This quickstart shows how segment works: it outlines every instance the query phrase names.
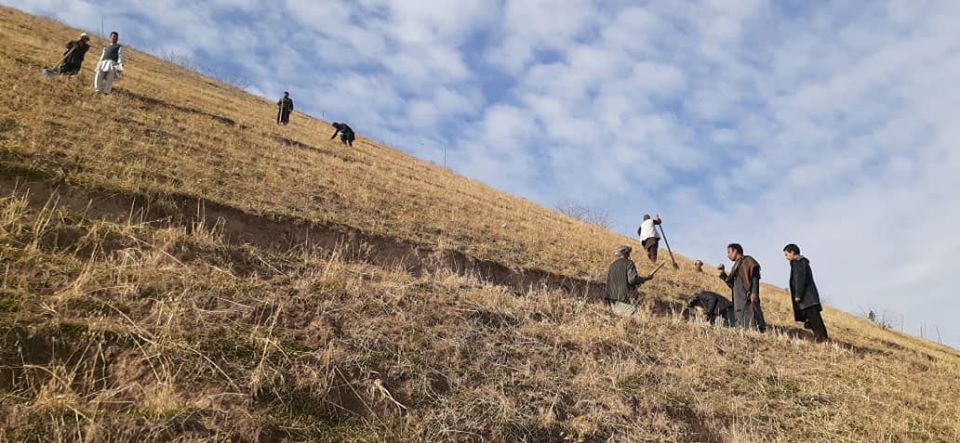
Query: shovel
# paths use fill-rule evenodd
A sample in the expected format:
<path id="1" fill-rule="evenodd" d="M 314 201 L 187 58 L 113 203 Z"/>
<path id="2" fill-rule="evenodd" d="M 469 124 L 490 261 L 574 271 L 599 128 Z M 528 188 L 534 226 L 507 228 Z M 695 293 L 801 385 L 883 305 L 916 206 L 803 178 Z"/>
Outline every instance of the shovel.
<path id="1" fill-rule="evenodd" d="M 41 69 L 41 73 L 46 77 L 50 78 L 55 76 L 59 74 L 59 68 L 64 61 L 71 55 L 76 48 L 76 46 L 70 49 L 53 67 L 45 67 Z"/>

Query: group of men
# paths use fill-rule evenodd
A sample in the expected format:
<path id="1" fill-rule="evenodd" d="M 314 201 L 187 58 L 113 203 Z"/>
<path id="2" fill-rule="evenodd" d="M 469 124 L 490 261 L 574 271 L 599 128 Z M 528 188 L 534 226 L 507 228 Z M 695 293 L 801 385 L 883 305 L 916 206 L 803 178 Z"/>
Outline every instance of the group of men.
<path id="1" fill-rule="evenodd" d="M 119 34 L 111 31 L 109 44 L 104 47 L 95 70 L 94 85 L 96 91 L 100 93 L 109 94 L 112 90 L 113 83 L 123 74 L 123 47 L 119 42 Z M 91 47 L 89 43 L 90 39 L 86 33 L 82 33 L 77 40 L 71 41 L 64 45 L 66 49 L 56 69 L 60 75 L 77 75 L 80 71 L 86 54 Z"/>
<path id="2" fill-rule="evenodd" d="M 119 34 L 111 31 L 109 44 L 104 47 L 95 70 L 94 85 L 96 91 L 100 93 L 109 94 L 112 90 L 113 83 L 122 75 L 124 69 L 123 62 L 123 47 L 119 42 Z M 82 33 L 77 40 L 69 41 L 65 46 L 65 50 L 55 72 L 61 75 L 71 76 L 79 74 L 86 54 L 90 49 L 90 38 L 88 34 Z M 278 101 L 277 124 L 285 126 L 289 124 L 290 116 L 294 109 L 294 104 L 289 92 L 285 91 L 282 98 Z M 335 131 L 331 137 L 331 141 L 339 135 L 342 143 L 351 147 L 356 138 L 355 133 L 351 127 L 345 123 L 335 122 L 332 125 Z"/>
<path id="3" fill-rule="evenodd" d="M 763 332 L 767 329 L 761 304 L 760 293 L 761 266 L 752 256 L 745 255 L 741 244 L 732 243 L 727 246 L 727 257 L 733 264 L 728 273 L 724 264 L 718 265 L 719 277 L 731 290 L 732 302 L 716 292 L 703 291 L 693 296 L 687 303 L 688 308 L 702 310 L 705 319 L 711 323 Z M 808 259 L 802 256 L 797 244 L 789 244 L 782 250 L 791 267 L 790 290 L 794 319 L 812 331 L 816 339 L 821 341 L 829 339 L 821 314 L 822 307 Z M 614 251 L 616 260 L 609 266 L 605 296 L 606 305 L 616 314 L 629 316 L 636 313 L 637 289 L 652 278 L 662 265 L 658 266 L 649 276 L 639 276 L 635 263 L 629 258 L 633 249 L 629 246 L 619 246 Z M 655 218 L 645 215 L 637 232 L 651 262 L 657 262 L 657 250 L 660 237 L 655 228 L 663 222 L 658 214 Z M 702 273 L 702 263 L 698 259 L 695 270 Z"/>
<path id="4" fill-rule="evenodd" d="M 294 109 L 294 104 L 292 98 L 290 98 L 289 92 L 285 91 L 282 98 L 277 103 L 278 108 L 277 117 L 277 125 L 285 126 L 289 124 L 291 114 Z M 355 140 L 356 136 L 352 128 L 345 123 L 335 122 L 332 125 L 335 131 L 329 139 L 333 140 L 340 134 L 341 143 L 350 147 Z"/>
<path id="5" fill-rule="evenodd" d="M 712 324 L 719 322 L 727 326 L 765 331 L 767 327 L 760 302 L 760 265 L 753 257 L 745 255 L 741 245 L 734 243 L 727 246 L 727 257 L 734 263 L 728 274 L 723 264 L 718 266 L 719 276 L 732 291 L 732 302 L 715 292 L 703 291 L 693 297 L 688 303 L 688 307 L 702 309 L 706 319 Z M 821 316 L 822 309 L 817 288 L 813 278 L 808 259 L 802 256 L 798 245 L 790 244 L 784 248 L 784 254 L 791 267 L 790 288 L 795 320 L 803 323 L 820 340 L 827 340 L 827 332 Z M 639 276 L 635 263 L 629 258 L 633 249 L 629 246 L 620 246 L 615 250 L 616 259 L 609 267 L 605 300 L 612 311 L 621 315 L 632 315 L 636 313 L 636 290 L 659 270 L 659 266 L 648 276 Z M 123 72 L 123 53 L 118 32 L 111 32 L 109 44 L 103 48 L 96 70 L 94 85 L 97 92 L 110 94 L 114 82 Z M 68 42 L 57 70 L 60 75 L 75 75 L 79 73 L 86 54 L 90 48 L 88 34 L 82 33 L 78 40 Z M 660 236 L 656 228 L 662 224 L 660 216 L 652 217 L 646 214 L 638 230 L 641 244 L 651 262 L 657 262 Z M 287 91 L 278 102 L 277 124 L 287 126 L 295 104 Z M 332 140 L 339 135 L 342 143 L 351 147 L 355 137 L 354 131 L 346 123 L 334 122 Z M 695 266 L 696 272 L 702 272 L 702 262 L 698 260 Z"/>

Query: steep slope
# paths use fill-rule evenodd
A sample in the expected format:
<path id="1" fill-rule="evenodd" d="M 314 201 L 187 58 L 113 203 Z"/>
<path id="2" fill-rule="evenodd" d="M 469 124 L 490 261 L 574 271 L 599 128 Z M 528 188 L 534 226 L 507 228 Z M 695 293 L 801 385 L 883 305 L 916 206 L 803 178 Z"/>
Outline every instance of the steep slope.
<path id="1" fill-rule="evenodd" d="M 38 70 L 76 30 L 0 7 L 0 73 L 6 81 L 0 93 L 0 257 L 5 272 L 0 288 L 0 438 L 121 440 L 134 435 L 157 438 L 243 439 L 604 440 L 935 440 L 958 441 L 960 354 L 948 348 L 901 335 L 832 309 L 824 314 L 835 342 L 815 345 L 792 322 L 784 291 L 765 286 L 765 304 L 775 333 L 760 336 L 687 323 L 672 312 L 682 296 L 704 288 L 723 291 L 715 275 L 694 274 L 685 258 L 681 271 L 665 271 L 645 289 L 652 309 L 635 319 L 619 320 L 581 298 L 604 271 L 611 247 L 630 240 L 499 192 L 362 138 L 351 151 L 328 141 L 329 124 L 298 114 L 286 129 L 272 125 L 273 104 L 134 51 L 128 58 L 128 73 L 113 96 L 96 96 L 90 88 L 90 58 L 82 78 L 41 79 Z"/>

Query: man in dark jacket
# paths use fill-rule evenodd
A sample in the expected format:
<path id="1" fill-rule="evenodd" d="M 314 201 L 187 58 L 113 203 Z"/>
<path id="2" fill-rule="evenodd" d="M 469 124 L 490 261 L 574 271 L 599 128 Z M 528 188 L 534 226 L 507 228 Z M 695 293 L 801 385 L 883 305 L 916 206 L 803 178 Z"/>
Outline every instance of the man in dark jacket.
<path id="1" fill-rule="evenodd" d="M 784 256 L 789 261 L 791 269 L 790 284 L 790 289 L 795 320 L 799 322 L 804 322 L 804 326 L 812 331 L 818 340 L 823 341 L 828 339 L 827 331 L 821 315 L 822 308 L 818 291 L 811 270 L 808 259 L 800 255 L 800 248 L 795 244 L 788 244 L 784 249 Z"/>
<path id="2" fill-rule="evenodd" d="M 86 33 L 82 33 L 78 40 L 68 42 L 65 46 L 65 50 L 62 61 L 58 68 L 59 75 L 76 75 L 81 69 L 82 63 L 86 54 L 90 48 L 89 41 L 89 37 Z"/>
<path id="3" fill-rule="evenodd" d="M 352 147 L 352 143 L 355 139 L 355 134 L 353 130 L 348 125 L 344 123 L 335 122 L 331 125 L 335 128 L 335 132 L 330 139 L 333 140 L 339 134 L 341 138 L 341 142 L 346 145 Z"/>
<path id="4" fill-rule="evenodd" d="M 277 120 L 277 124 L 286 126 L 289 122 L 289 117 L 294 108 L 293 100 L 289 97 L 289 92 L 285 91 L 283 97 L 277 102 L 278 110 Z"/>
<path id="5" fill-rule="evenodd" d="M 727 247 L 727 257 L 735 264 L 728 275 L 723 264 L 719 264 L 720 277 L 732 290 L 734 307 L 737 327 L 745 329 L 756 329 L 762 332 L 766 331 L 766 326 L 760 302 L 760 265 L 753 257 L 744 255 L 742 246 L 734 242 Z"/>
<path id="6" fill-rule="evenodd" d="M 616 315 L 628 316 L 636 314 L 637 308 L 634 302 L 635 291 L 644 283 L 650 280 L 660 267 L 656 268 L 648 277 L 639 276 L 634 262 L 629 258 L 633 248 L 629 246 L 620 246 L 615 251 L 616 260 L 609 267 L 606 289 L 604 298 L 607 305 Z"/>
<path id="7" fill-rule="evenodd" d="M 717 320 L 720 320 L 722 325 L 731 327 L 735 326 L 735 313 L 731 302 L 721 295 L 710 291 L 702 291 L 691 298 L 688 303 L 687 307 L 691 309 L 697 308 L 701 308 L 707 321 L 711 324 L 716 324 Z"/>

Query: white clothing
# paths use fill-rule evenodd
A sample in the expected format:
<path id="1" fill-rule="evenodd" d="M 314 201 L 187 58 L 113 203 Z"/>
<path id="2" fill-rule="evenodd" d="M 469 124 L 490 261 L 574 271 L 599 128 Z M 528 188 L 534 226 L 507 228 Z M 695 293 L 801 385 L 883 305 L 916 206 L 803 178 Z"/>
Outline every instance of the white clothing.
<path id="1" fill-rule="evenodd" d="M 651 218 L 642 222 L 640 228 L 640 241 L 642 242 L 650 238 L 655 238 L 660 239 L 660 235 L 655 228 L 654 219 Z"/>
<path id="2" fill-rule="evenodd" d="M 113 83 L 123 71 L 123 50 L 122 47 L 118 50 L 118 59 L 115 63 L 113 60 L 105 59 L 106 53 L 106 47 L 102 52 L 100 61 L 99 61 L 95 70 L 95 76 L 94 83 L 95 89 L 99 92 L 108 94 L 111 92 Z"/>
<path id="3" fill-rule="evenodd" d="M 109 94 L 112 90 L 112 85 L 117 77 L 117 71 L 113 70 L 106 70 L 106 71 L 98 69 L 95 73 L 94 85 L 96 90 L 102 93 Z"/>
<path id="4" fill-rule="evenodd" d="M 115 69 L 119 71 L 123 71 L 123 47 L 121 46 L 118 50 L 117 56 L 117 61 L 115 62 L 112 60 L 105 60 L 107 50 L 106 46 L 102 51 L 101 56 L 96 69 L 98 71 L 102 71 L 111 70 Z"/>

